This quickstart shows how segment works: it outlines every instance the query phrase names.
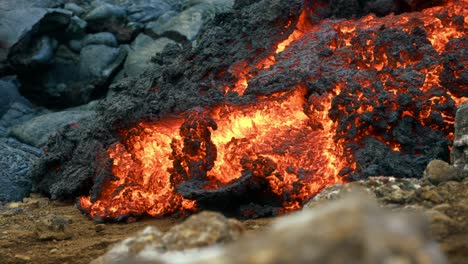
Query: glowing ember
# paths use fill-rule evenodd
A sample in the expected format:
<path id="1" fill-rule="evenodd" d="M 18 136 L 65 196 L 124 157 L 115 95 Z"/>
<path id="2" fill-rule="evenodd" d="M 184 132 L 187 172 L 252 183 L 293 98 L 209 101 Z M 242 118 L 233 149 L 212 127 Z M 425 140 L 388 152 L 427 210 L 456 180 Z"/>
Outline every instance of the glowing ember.
<path id="1" fill-rule="evenodd" d="M 434 54 L 434 58 L 445 52 L 457 52 L 452 40 L 465 37 L 467 22 L 466 0 L 448 2 L 445 6 L 426 9 L 420 12 L 380 18 L 370 15 L 358 20 L 325 20 L 315 26 L 307 21 L 307 14 L 314 11 L 304 8 L 294 31 L 282 42 L 276 45 L 274 54 L 258 60 L 253 67 L 243 60 L 230 67 L 229 72 L 239 80 L 226 90 L 242 95 L 249 90 L 249 82 L 260 75 L 274 74 L 278 67 L 308 69 L 309 65 L 299 59 L 291 63 L 286 61 L 300 51 L 337 57 L 336 68 L 350 70 L 353 83 L 338 80 L 320 92 L 310 92 L 301 81 L 274 94 L 259 96 L 255 104 L 239 105 L 221 105 L 213 109 L 195 109 L 180 118 L 168 118 L 155 122 L 142 122 L 134 128 L 121 132 L 122 143 L 116 143 L 108 149 L 108 155 L 113 160 L 112 173 L 116 178 L 102 184 L 102 191 L 97 201 L 91 201 L 90 197 L 81 197 L 80 206 L 93 217 L 115 218 L 124 215 L 147 215 L 158 216 L 196 210 L 196 202 L 183 198 L 177 191 L 179 184 L 196 179 L 202 182 L 205 189 L 214 189 L 229 185 L 241 176 L 248 166 L 255 176 L 267 179 L 270 191 L 281 197 L 285 211 L 297 209 L 308 199 L 325 187 L 343 181 L 342 177 L 358 170 L 354 156 L 356 149 L 362 146 L 368 136 L 388 146 L 393 152 L 419 152 L 401 143 L 403 139 L 395 137 L 395 120 L 406 119 L 409 125 L 414 120 L 424 128 L 440 131 L 450 139 L 452 135 L 454 107 L 466 99 L 466 88 L 447 88 L 445 83 L 456 82 L 463 69 L 454 70 L 449 80 L 442 80 L 443 62 L 437 60 L 427 67 L 421 62 L 425 54 Z M 409 44 L 414 50 L 398 50 L 380 35 L 381 30 L 394 30 L 395 39 L 402 34 L 412 34 L 416 40 Z M 419 79 L 408 80 L 398 72 L 402 70 L 412 70 Z M 321 77 L 309 75 L 307 81 L 312 82 Z M 417 89 L 407 88 L 410 81 Z M 416 42 L 422 39 L 426 42 L 421 46 Z M 466 39 L 463 47 L 466 52 Z M 376 110 L 381 116 L 375 116 Z"/>

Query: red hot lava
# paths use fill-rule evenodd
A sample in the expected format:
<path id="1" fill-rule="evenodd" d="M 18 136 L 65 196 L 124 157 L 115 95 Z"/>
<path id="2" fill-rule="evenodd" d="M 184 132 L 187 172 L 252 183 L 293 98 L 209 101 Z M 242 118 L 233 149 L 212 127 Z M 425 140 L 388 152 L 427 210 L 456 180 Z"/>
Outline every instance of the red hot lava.
<path id="1" fill-rule="evenodd" d="M 299 209 L 302 203 L 327 186 L 343 182 L 342 176 L 355 170 L 357 165 L 349 148 L 350 141 L 358 144 L 365 136 L 370 135 L 391 147 L 392 151 L 403 151 L 399 142 L 388 136 L 393 132 L 390 122 L 380 127 L 367 125 L 365 115 L 374 123 L 381 122 L 371 114 L 379 106 L 387 116 L 395 114 L 397 118 L 412 117 L 427 127 L 444 132 L 448 138 L 452 137 L 453 111 L 436 107 L 451 102 L 454 106 L 466 100 L 466 88 L 446 89 L 440 77 L 444 68 L 442 63 L 420 68 L 422 57 L 419 53 L 427 51 L 393 53 L 391 46 L 382 45 L 377 32 L 383 28 L 414 33 L 415 27 L 424 30 L 428 44 L 437 53 L 443 53 L 450 45 L 449 40 L 465 37 L 467 22 L 466 0 L 448 2 L 445 6 L 435 7 L 418 12 L 380 18 L 370 15 L 357 20 L 325 20 L 315 26 L 307 22 L 307 9 L 302 13 L 294 31 L 286 40 L 277 44 L 276 53 L 262 60 L 255 66 L 250 66 L 245 62 L 238 62 L 229 71 L 238 77 L 238 82 L 225 90 L 236 91 L 241 96 L 248 88 L 250 80 L 255 77 L 253 73 L 263 69 L 266 75 L 283 61 L 294 58 L 294 52 L 310 48 L 309 52 L 321 53 L 324 49 L 339 56 L 340 68 L 353 68 L 355 73 L 354 80 L 360 87 L 371 87 L 374 82 L 382 82 L 386 97 L 382 99 L 380 91 L 375 88 L 353 90 L 348 83 L 336 82 L 324 93 L 311 93 L 299 82 L 285 91 L 259 97 L 255 104 L 241 105 L 222 105 L 210 110 L 196 109 L 181 118 L 168 117 L 156 122 L 141 122 L 135 127 L 121 132 L 122 142 L 115 143 L 106 151 L 113 162 L 111 170 L 115 178 L 104 183 L 99 198 L 92 201 L 90 197 L 81 197 L 80 206 L 92 217 L 115 218 L 124 215 L 143 215 L 160 216 L 198 209 L 196 201 L 186 199 L 177 192 L 178 184 L 200 176 L 205 183 L 203 188 L 207 190 L 229 185 L 241 176 L 245 166 L 245 160 L 267 160 L 271 166 L 251 166 L 255 177 L 265 177 L 272 192 L 283 198 L 284 211 Z M 411 67 L 424 76 L 418 88 L 421 97 L 418 102 L 419 107 L 406 106 L 401 110 L 402 95 L 411 93 L 403 82 L 399 83 L 394 72 L 401 68 Z M 306 72 L 309 65 L 303 65 L 299 59 L 288 67 L 302 67 Z M 453 70 L 454 79 L 459 78 L 463 69 Z M 441 122 L 434 122 L 434 112 L 440 113 Z M 324 42 L 318 41 L 319 35 L 331 36 Z M 322 50 L 314 50 L 318 45 L 306 45 L 314 42 L 320 43 Z M 353 138 L 347 137 L 348 132 L 355 130 Z M 309 76 L 309 81 L 314 81 L 317 76 Z M 339 121 L 346 114 L 346 123 Z"/>

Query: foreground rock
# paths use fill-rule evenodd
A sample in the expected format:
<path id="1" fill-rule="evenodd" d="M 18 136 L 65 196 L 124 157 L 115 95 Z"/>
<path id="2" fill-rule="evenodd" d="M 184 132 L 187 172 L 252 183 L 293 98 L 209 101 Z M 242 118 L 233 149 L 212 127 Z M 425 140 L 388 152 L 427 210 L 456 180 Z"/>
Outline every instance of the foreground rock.
<path id="1" fill-rule="evenodd" d="M 448 171 L 451 172 L 458 170 L 442 161 L 433 161 L 428 166 L 425 174 L 425 178 L 421 179 L 400 178 L 388 177 L 372 177 L 364 180 L 346 184 L 332 186 L 325 189 L 304 206 L 314 208 L 325 201 L 340 199 L 347 195 L 353 188 L 357 186 L 365 189 L 368 193 L 377 198 L 380 204 L 393 210 L 412 209 L 425 214 L 430 220 L 430 227 L 432 236 L 441 244 L 441 249 L 449 259 L 449 263 L 461 263 L 468 258 L 468 191 L 468 176 L 453 178 L 449 176 L 455 174 L 445 174 L 440 172 Z"/>
<path id="2" fill-rule="evenodd" d="M 149 254 L 164 254 L 170 251 L 184 250 L 209 246 L 231 242 L 240 238 L 244 231 L 243 225 L 236 220 L 226 218 L 219 213 L 209 212 L 203 212 L 189 218 L 184 222 L 171 228 L 165 235 L 153 227 L 148 227 L 136 236 L 127 239 L 116 245 L 105 255 L 92 262 L 93 264 L 106 263 L 131 263 L 135 261 L 146 261 Z"/>
<path id="3" fill-rule="evenodd" d="M 455 123 L 455 134 L 454 145 L 451 154 L 451 160 L 454 165 L 455 166 L 465 171 L 468 171 L 468 101 L 459 106 L 459 108 L 457 111 Z"/>
<path id="4" fill-rule="evenodd" d="M 33 164 L 42 154 L 40 150 L 21 143 L 13 139 L 5 138 L 0 138 L 0 201 L 18 201 L 29 194 L 32 185 L 30 176 L 28 176 L 28 173 Z"/>
<path id="5" fill-rule="evenodd" d="M 210 247 L 198 250 L 161 252 L 157 247 L 139 246 L 143 249 L 137 256 L 128 254 L 127 262 L 138 263 L 398 263 L 429 263 L 445 263 L 444 258 L 436 243 L 429 238 L 429 225 L 423 216 L 417 214 L 403 213 L 395 213 L 380 209 L 375 200 L 368 196 L 361 193 L 355 194 L 340 200 L 321 204 L 313 209 L 308 209 L 274 220 L 270 228 L 260 233 L 252 234 L 224 247 Z M 154 241 L 164 240 L 159 233 L 148 228 L 143 233 Z M 124 263 L 118 259 L 109 257 L 112 250 L 95 263 Z M 183 250 L 191 247 L 178 247 L 172 249 Z M 123 249 L 122 243 L 113 249 Z M 133 252 L 128 247 L 125 252 Z M 202 213 L 196 217 L 205 217 Z M 129 238 L 126 243 L 135 238 Z"/>

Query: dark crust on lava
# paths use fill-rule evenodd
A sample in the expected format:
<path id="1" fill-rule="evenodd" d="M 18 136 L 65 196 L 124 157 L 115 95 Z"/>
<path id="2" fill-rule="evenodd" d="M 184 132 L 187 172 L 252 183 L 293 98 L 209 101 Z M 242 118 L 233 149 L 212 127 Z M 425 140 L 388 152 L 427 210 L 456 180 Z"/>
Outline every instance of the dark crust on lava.
<path id="1" fill-rule="evenodd" d="M 246 60 L 253 65 L 258 60 L 272 53 L 275 44 L 286 38 L 291 32 L 291 28 L 285 28 L 289 21 L 295 24 L 302 7 L 302 0 L 264 0 L 262 1 L 239 1 L 234 10 L 217 16 L 198 38 L 199 46 L 192 50 L 190 47 L 181 48 L 171 45 L 166 48 L 163 54 L 152 58 L 156 65 L 143 73 L 139 78 L 125 79 L 111 88 L 119 91 L 116 95 L 103 101 L 98 110 L 98 118 L 83 121 L 76 127 L 66 127 L 61 133 L 50 139 L 47 148 L 47 153 L 40 161 L 32 172 L 35 182 L 34 190 L 45 193 L 56 199 L 72 199 L 81 195 L 90 193 L 93 201 L 99 197 L 102 184 L 114 177 L 110 171 L 111 161 L 107 158 L 106 149 L 112 144 L 119 140 L 119 129 L 130 127 L 143 120 L 155 121 L 166 115 L 177 115 L 194 107 L 209 107 L 223 103 L 239 104 L 252 103 L 258 94 L 266 94 L 294 88 L 295 84 L 302 83 L 308 90 L 308 94 L 320 94 L 328 91 L 333 87 L 333 83 L 353 76 L 357 73 L 350 69 L 338 72 L 330 68 L 315 81 L 310 81 L 310 76 L 315 74 L 297 69 L 282 71 L 277 70 L 286 60 L 281 61 L 269 71 L 265 71 L 251 80 L 245 96 L 239 97 L 234 93 L 225 96 L 220 88 L 226 85 L 232 85 L 235 79 L 227 69 L 236 62 Z M 371 139 L 366 140 L 361 151 L 355 153 L 361 168 L 350 178 L 357 179 L 377 174 L 394 175 L 405 177 L 418 177 L 429 160 L 435 158 L 447 159 L 449 154 L 444 151 L 448 144 L 442 133 L 430 130 L 425 130 L 410 120 L 401 120 L 397 127 L 401 129 L 401 137 L 404 141 L 404 129 L 419 129 L 423 133 L 432 133 L 426 138 L 421 140 L 420 144 L 431 143 L 427 150 L 427 155 L 419 156 L 420 150 L 414 167 L 415 155 L 391 153 L 388 147 Z M 325 51 L 307 58 L 310 65 L 333 54 Z M 348 118 L 335 112 L 333 117 L 343 124 L 348 122 Z M 439 59 L 448 64 L 449 56 L 454 56 L 458 53 L 454 49 L 446 56 L 442 55 Z M 392 38 L 394 33 L 389 30 L 382 30 L 383 38 Z M 341 17 L 331 10 L 325 10 L 324 16 Z M 459 81 L 447 78 L 441 81 L 456 86 Z M 401 38 L 415 38 L 420 41 L 418 37 L 405 35 Z M 409 76 L 418 82 L 417 73 Z M 299 52 L 294 55 L 303 58 L 305 54 Z M 392 154 L 390 160 L 386 160 L 388 152 Z M 443 71 L 454 71 L 446 66 Z M 373 160 L 367 159 L 369 155 L 377 158 Z M 438 148 L 431 151 L 432 145 Z M 408 167 L 400 168 L 401 163 Z M 455 46 L 463 45 L 455 42 Z"/>

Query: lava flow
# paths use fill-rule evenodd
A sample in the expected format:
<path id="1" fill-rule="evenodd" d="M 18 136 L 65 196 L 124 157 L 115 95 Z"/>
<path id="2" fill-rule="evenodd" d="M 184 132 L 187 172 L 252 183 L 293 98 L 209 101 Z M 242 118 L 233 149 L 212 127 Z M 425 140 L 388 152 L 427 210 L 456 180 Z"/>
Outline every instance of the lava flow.
<path id="1" fill-rule="evenodd" d="M 178 189 L 183 183 L 194 182 L 197 189 L 208 191 L 232 185 L 243 177 L 251 177 L 263 180 L 268 186 L 267 190 L 281 200 L 283 212 L 301 208 L 302 204 L 325 187 L 362 175 L 386 174 L 369 151 L 379 147 L 378 155 L 394 156 L 398 161 L 430 154 L 426 146 L 440 136 L 442 140 L 437 145 L 441 152 L 448 151 L 448 140 L 453 138 L 453 125 L 456 106 L 467 99 L 467 88 L 462 79 L 466 71 L 467 19 L 466 0 L 453 0 L 444 5 L 416 12 L 379 18 L 373 15 L 351 20 L 338 20 L 328 19 L 316 24 L 306 20 L 311 8 L 304 8 L 292 34 L 273 49 L 275 54 L 267 56 L 253 65 L 241 61 L 232 66 L 229 72 L 237 77 L 238 82 L 224 89 L 240 94 L 256 94 L 256 103 L 237 105 L 227 104 L 208 109 L 198 108 L 183 114 L 179 118 L 167 117 L 157 122 L 141 122 L 135 127 L 121 132 L 121 140 L 106 150 L 113 163 L 111 170 L 114 178 L 100 184 L 102 189 L 99 198 L 81 197 L 79 206 L 91 216 L 114 219 L 123 215 L 142 215 L 161 216 L 197 210 L 197 201 L 185 198 Z M 283 75 L 288 76 L 281 88 L 267 93 L 256 92 L 263 87 L 275 82 Z M 402 175 L 414 176 L 411 172 L 401 170 Z M 389 168 L 390 172 L 399 172 L 397 168 Z"/>

